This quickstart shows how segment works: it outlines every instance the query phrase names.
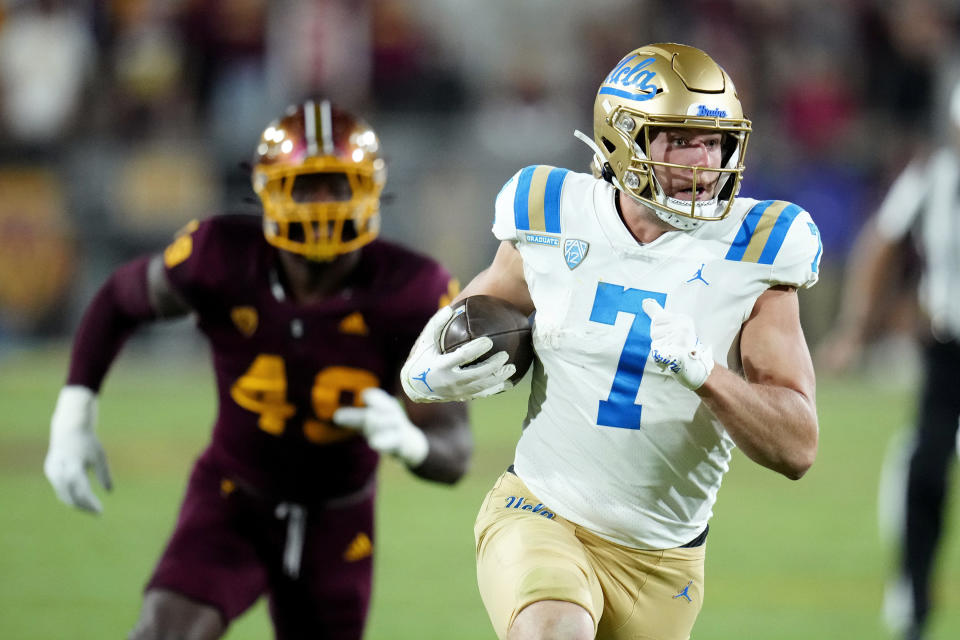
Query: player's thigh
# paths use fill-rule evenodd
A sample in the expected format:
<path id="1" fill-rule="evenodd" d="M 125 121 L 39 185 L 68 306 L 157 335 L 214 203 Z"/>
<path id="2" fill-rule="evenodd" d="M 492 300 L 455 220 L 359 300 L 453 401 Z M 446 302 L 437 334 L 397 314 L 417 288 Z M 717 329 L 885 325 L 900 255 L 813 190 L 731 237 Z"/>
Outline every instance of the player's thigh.
<path id="1" fill-rule="evenodd" d="M 506 472 L 497 482 L 484 501 L 475 524 L 478 584 L 482 599 L 498 637 L 503 638 L 519 612 L 532 603 L 548 600 L 571 602 L 585 609 L 596 623 L 603 609 L 603 596 L 589 559 L 569 522 L 556 515 L 536 498 L 516 475 Z"/>
<path id="2" fill-rule="evenodd" d="M 227 623 L 245 612 L 267 588 L 267 571 L 257 547 L 258 532 L 272 516 L 248 497 L 237 490 L 210 466 L 200 461 L 192 473 L 173 533 L 147 585 L 147 591 L 163 591 L 176 593 L 194 602 L 213 607 Z M 167 624 L 165 609 L 160 609 L 154 624 Z"/>
<path id="3" fill-rule="evenodd" d="M 605 597 L 605 608 L 598 626 L 597 638 L 607 640 L 687 640 L 703 604 L 705 545 L 691 548 L 646 551 L 624 547 L 603 539 L 582 529 L 578 529 L 577 533 L 591 558 Z"/>
<path id="4" fill-rule="evenodd" d="M 284 549 L 278 549 L 277 564 L 271 571 L 270 608 L 278 640 L 309 636 L 340 640 L 361 639 L 367 617 L 372 587 L 374 524 L 374 496 L 370 494 L 349 504 L 324 508 L 311 508 L 307 513 L 299 576 L 293 577 L 280 566 Z"/>
<path id="5" fill-rule="evenodd" d="M 176 593 L 160 589 L 151 589 L 145 593 L 140 615 L 136 626 L 128 636 L 128 640 L 215 640 L 222 637 L 226 629 L 225 623 L 219 611 L 213 606 L 197 602 Z"/>

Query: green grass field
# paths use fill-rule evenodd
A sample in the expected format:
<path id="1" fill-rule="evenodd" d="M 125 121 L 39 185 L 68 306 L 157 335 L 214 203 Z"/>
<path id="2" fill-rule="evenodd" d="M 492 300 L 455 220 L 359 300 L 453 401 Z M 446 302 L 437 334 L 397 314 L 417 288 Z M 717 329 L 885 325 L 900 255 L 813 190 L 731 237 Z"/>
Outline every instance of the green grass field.
<path id="1" fill-rule="evenodd" d="M 116 489 L 104 498 L 105 512 L 98 518 L 70 510 L 57 501 L 42 473 L 49 418 L 66 366 L 66 352 L 59 347 L 0 355 L 0 639 L 121 639 L 137 617 L 141 588 L 172 527 L 189 468 L 208 437 L 213 410 L 212 378 L 205 361 L 140 352 L 136 345 L 122 356 L 108 379 L 100 405 L 100 436 L 110 460 Z M 884 580 L 889 573 L 891 550 L 877 535 L 876 485 L 889 438 L 910 421 L 913 397 L 905 390 L 880 389 L 858 380 L 820 379 L 818 393 L 822 442 L 816 465 L 802 481 L 794 483 L 758 467 L 738 454 L 720 495 L 708 542 L 706 600 L 693 634 L 695 640 L 785 639 L 886 639 L 879 612 Z M 449 489 L 420 481 L 389 460 L 381 466 L 375 589 L 368 639 L 494 638 L 474 584 L 472 522 L 487 488 L 510 461 L 525 401 L 522 390 L 473 403 L 476 451 L 470 474 L 457 486 Z M 946 640 L 960 637 L 960 534 L 954 509 L 939 566 L 939 601 L 931 639 Z M 272 636 L 262 602 L 229 630 L 229 640 L 264 639 Z"/>

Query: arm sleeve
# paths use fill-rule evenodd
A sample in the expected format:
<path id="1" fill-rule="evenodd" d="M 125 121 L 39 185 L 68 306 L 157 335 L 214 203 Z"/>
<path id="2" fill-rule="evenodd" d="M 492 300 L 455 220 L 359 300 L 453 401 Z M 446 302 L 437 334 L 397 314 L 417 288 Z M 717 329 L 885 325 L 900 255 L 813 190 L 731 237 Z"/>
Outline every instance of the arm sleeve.
<path id="1" fill-rule="evenodd" d="M 913 225 L 924 203 L 924 199 L 929 192 L 927 163 L 915 160 L 897 177 L 881 204 L 877 214 L 877 230 L 881 236 L 888 240 L 896 241 L 902 239 Z"/>
<path id="2" fill-rule="evenodd" d="M 149 300 L 147 280 L 147 267 L 150 257 L 144 256 L 118 268 L 96 294 L 84 314 L 74 339 L 67 384 L 85 386 L 98 393 L 108 370 L 127 338 L 142 324 L 154 319 L 155 315 Z"/>

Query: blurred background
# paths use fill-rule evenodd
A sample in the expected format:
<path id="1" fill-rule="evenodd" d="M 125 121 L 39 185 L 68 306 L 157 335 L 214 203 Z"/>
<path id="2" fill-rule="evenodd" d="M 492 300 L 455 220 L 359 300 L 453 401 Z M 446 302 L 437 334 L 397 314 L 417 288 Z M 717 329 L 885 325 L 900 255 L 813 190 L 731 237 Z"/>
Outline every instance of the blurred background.
<path id="1" fill-rule="evenodd" d="M 943 104 L 958 73 L 958 4 L 950 0 L 591 0 L 488 0 L 114 0 L 4 0 L 0 5 L 0 344 L 8 347 L 68 334 L 95 288 L 118 262 L 162 246 L 185 221 L 220 211 L 257 211 L 246 168 L 261 130 L 290 103 L 323 94 L 367 117 L 382 137 L 389 164 L 384 233 L 434 255 L 465 281 L 486 264 L 496 246 L 490 230 L 493 198 L 506 179 L 526 164 L 545 163 L 586 171 L 590 151 L 572 136 L 573 128 L 591 131 L 593 98 L 600 80 L 630 48 L 652 41 L 679 41 L 703 48 L 731 73 L 754 128 L 742 194 L 795 201 L 813 213 L 823 235 L 823 278 L 804 306 L 806 329 L 812 343 L 829 327 L 836 298 L 836 273 L 842 270 L 852 238 L 891 180 L 916 148 L 946 135 Z"/>
<path id="2" fill-rule="evenodd" d="M 0 630 L 19 608 L 17 596 L 76 621 L 87 619 L 74 600 L 52 586 L 18 587 L 22 569 L 49 560 L 49 550 L 19 554 L 31 541 L 11 535 L 20 516 L 102 541 L 108 527 L 133 527 L 124 535 L 154 538 L 128 552 L 135 567 L 113 584 L 125 614 L 119 629 L 135 620 L 140 588 L 171 524 L 192 454 L 204 443 L 214 403 L 202 343 L 188 321 L 144 331 L 134 339 L 105 387 L 102 440 L 114 461 L 129 452 L 133 461 L 115 463 L 117 481 L 148 492 L 165 477 L 161 512 L 149 514 L 142 503 L 106 502 L 114 524 L 79 517 L 57 504 L 40 471 L 50 413 L 66 372 L 67 346 L 84 307 L 114 267 L 139 254 L 161 249 L 184 222 L 218 212 L 258 212 L 246 167 L 262 129 L 290 103 L 321 94 L 364 116 L 381 136 L 389 166 L 382 234 L 433 255 L 465 283 L 489 262 L 497 245 L 490 231 L 495 194 L 515 171 L 534 162 L 587 171 L 591 152 L 572 136 L 575 128 L 591 132 L 593 97 L 601 79 L 631 49 L 648 42 L 677 41 L 702 48 L 731 73 L 753 128 L 742 195 L 796 201 L 818 221 L 824 245 L 820 284 L 801 294 L 804 329 L 813 348 L 832 327 L 850 245 L 896 175 L 916 151 L 947 141 L 946 100 L 960 73 L 960 5 L 954 0 L 151 0 L 1 0 L 0 5 L 0 409 L 0 482 L 7 497 L 17 491 L 26 505 L 0 516 L 3 579 Z M 909 421 L 916 374 L 912 295 L 903 294 L 855 381 L 835 381 L 822 393 L 823 471 L 784 502 L 784 485 L 766 475 L 732 475 L 718 508 L 728 525 L 768 501 L 774 510 L 796 500 L 799 512 L 775 513 L 763 540 L 804 578 L 782 592 L 783 574 L 754 557 L 718 525 L 713 563 L 719 577 L 743 576 L 737 588 L 753 597 L 746 605 L 729 592 L 713 593 L 694 638 L 875 638 L 886 554 L 875 534 L 875 485 L 886 439 Z M 510 458 L 524 398 L 518 396 L 503 406 L 482 404 L 480 414 L 503 431 L 479 424 L 477 478 L 466 500 L 432 488 L 402 506 L 450 512 L 460 554 L 450 565 L 464 569 L 465 599 L 444 604 L 478 628 L 452 637 L 491 637 L 474 587 L 469 532 L 481 494 Z M 162 417 L 134 437 L 107 418 L 123 390 L 136 411 L 159 404 L 153 390 L 177 397 L 197 391 L 196 412 L 177 417 L 176 447 L 141 438 L 169 428 Z M 403 637 L 390 613 L 408 603 L 379 607 L 375 598 L 372 637 Z M 960 610 L 957 552 L 944 555 L 945 602 Z M 841 569 L 833 589 L 820 599 L 824 564 Z M 25 623 L 7 629 L 6 637 L 52 637 Z M 829 608 L 841 612 L 815 631 L 803 626 Z M 381 522 L 410 528 L 409 511 L 398 511 Z M 410 637 L 443 637 L 423 632 L 422 618 L 410 623 Z M 941 627 L 944 639 L 960 631 L 956 615 Z M 803 551 L 792 546 L 790 534 L 817 541 Z M 844 561 L 817 554 L 839 543 Z M 388 466 L 391 481 L 402 484 L 403 474 Z M 767 498 L 754 493 L 767 484 L 775 488 Z M 824 508 L 822 521 L 801 516 Z M 126 550 L 121 536 L 106 545 Z M 382 603 L 393 588 L 378 587 Z M 154 462 L 136 468 L 149 451 Z M 173 387 L 180 376 L 192 389 Z M 68 563 L 67 549 L 53 555 Z"/>

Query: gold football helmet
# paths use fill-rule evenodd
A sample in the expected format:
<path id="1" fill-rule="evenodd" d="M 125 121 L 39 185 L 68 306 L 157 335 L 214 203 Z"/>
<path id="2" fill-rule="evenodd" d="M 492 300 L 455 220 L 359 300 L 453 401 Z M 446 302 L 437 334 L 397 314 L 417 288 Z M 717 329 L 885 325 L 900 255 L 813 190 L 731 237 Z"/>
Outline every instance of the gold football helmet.
<path id="1" fill-rule="evenodd" d="M 599 88 L 594 105 L 594 141 L 579 134 L 595 151 L 593 173 L 609 180 L 632 197 L 650 207 L 659 217 L 675 227 L 690 230 L 707 220 L 719 220 L 726 216 L 739 189 L 751 124 L 744 116 L 733 82 L 727 73 L 702 50 L 679 44 L 665 43 L 643 46 L 629 53 L 606 77 Z M 722 167 L 709 169 L 712 175 L 720 174 L 713 199 L 704 201 L 673 198 L 665 194 L 654 173 L 654 165 L 692 170 L 694 192 L 706 168 L 654 161 L 648 156 L 651 142 L 660 128 L 689 128 L 723 132 Z"/>
<path id="2" fill-rule="evenodd" d="M 278 248 L 302 255 L 313 260 L 326 261 L 355 250 L 373 240 L 380 233 L 379 199 L 386 180 L 386 165 L 380 154 L 380 141 L 367 122 L 325 100 L 309 101 L 289 107 L 283 117 L 271 122 L 263 132 L 255 154 L 252 181 L 254 190 L 260 198 L 264 209 L 263 226 L 267 241 Z"/>

